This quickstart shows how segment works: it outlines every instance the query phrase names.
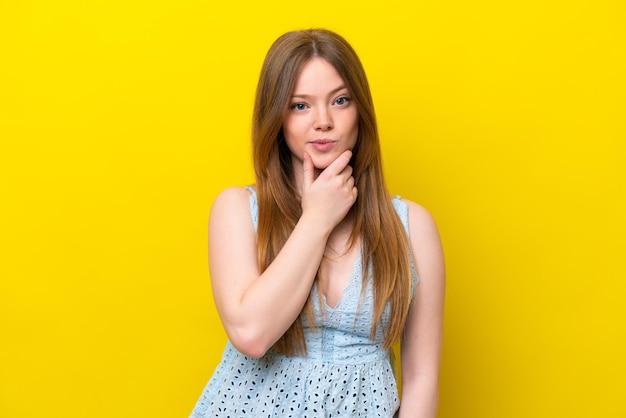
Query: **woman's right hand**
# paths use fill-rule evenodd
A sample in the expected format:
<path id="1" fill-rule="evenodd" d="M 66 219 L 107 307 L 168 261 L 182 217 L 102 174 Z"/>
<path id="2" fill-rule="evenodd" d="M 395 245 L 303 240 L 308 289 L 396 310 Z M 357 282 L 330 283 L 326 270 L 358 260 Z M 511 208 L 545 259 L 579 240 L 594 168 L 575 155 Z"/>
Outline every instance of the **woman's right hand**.
<path id="1" fill-rule="evenodd" d="M 358 191 L 354 185 L 356 180 L 352 176 L 352 168 L 349 164 L 352 154 L 351 150 L 346 150 L 315 178 L 315 168 L 309 154 L 305 152 L 303 156 L 303 186 L 301 202 L 303 212 L 302 216 L 312 218 L 316 224 L 323 226 L 330 232 L 346 215 L 356 200 Z"/>

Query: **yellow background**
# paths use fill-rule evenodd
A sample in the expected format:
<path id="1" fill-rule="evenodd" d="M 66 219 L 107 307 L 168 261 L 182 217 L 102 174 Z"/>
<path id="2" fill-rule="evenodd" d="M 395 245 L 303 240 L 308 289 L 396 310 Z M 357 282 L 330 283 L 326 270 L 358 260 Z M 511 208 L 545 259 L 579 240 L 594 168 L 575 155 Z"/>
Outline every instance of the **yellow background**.
<path id="1" fill-rule="evenodd" d="M 447 258 L 448 284 L 439 417 L 626 417 L 625 260 L 626 8 L 622 0 L 550 1 L 386 1 L 371 5 L 364 1 L 266 2 L 21 0 L 0 2 L 0 417 L 187 417 L 217 362 L 226 339 L 212 303 L 206 257 L 207 216 L 214 196 L 225 187 L 252 183 L 249 134 L 253 94 L 262 59 L 272 41 L 286 30 L 323 26 L 342 33 L 360 54 L 370 79 L 379 118 L 389 189 L 426 206 L 438 220 Z"/>

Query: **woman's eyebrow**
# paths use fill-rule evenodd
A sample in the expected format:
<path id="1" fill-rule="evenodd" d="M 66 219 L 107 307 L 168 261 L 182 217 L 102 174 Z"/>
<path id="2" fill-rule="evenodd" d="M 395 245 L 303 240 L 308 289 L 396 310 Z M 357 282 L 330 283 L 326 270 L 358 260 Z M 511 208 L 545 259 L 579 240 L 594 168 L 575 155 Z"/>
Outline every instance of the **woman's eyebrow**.
<path id="1" fill-rule="evenodd" d="M 345 89 L 347 88 L 343 85 L 340 86 L 334 89 L 328 93 L 329 96 L 335 94 L 343 89 Z M 295 98 L 302 98 L 307 99 L 311 97 L 312 97 L 312 95 L 304 94 L 294 94 L 290 97 Z"/>

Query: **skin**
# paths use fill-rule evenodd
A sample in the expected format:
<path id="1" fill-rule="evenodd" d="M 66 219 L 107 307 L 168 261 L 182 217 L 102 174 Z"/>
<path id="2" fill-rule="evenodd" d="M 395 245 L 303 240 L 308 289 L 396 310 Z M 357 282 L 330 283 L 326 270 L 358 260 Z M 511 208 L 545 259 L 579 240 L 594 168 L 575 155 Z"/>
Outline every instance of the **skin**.
<path id="1" fill-rule="evenodd" d="M 318 268 L 320 272 L 319 286 L 329 306 L 335 306 L 341 298 L 360 247 L 359 241 L 352 247 L 348 246 L 353 220 L 346 216 L 358 196 L 349 162 L 358 136 L 358 114 L 343 81 L 334 68 L 326 60 L 314 58 L 304 65 L 298 78 L 291 101 L 283 120 L 283 131 L 292 156 L 295 177 L 300 194 L 303 213 L 283 248 L 268 268 L 260 274 L 256 257 L 256 235 L 251 221 L 248 191 L 242 188 L 225 189 L 216 199 L 212 208 L 209 226 L 209 261 L 214 299 L 224 327 L 232 344 L 242 353 L 251 357 L 261 357 L 284 333 L 300 313 L 308 297 Z M 407 201 L 409 209 L 410 244 L 420 283 L 406 323 L 402 345 L 402 380 L 403 392 L 400 417 L 435 418 L 437 409 L 438 382 L 442 332 L 445 277 L 442 249 L 436 225 L 426 210 L 413 202 Z"/>

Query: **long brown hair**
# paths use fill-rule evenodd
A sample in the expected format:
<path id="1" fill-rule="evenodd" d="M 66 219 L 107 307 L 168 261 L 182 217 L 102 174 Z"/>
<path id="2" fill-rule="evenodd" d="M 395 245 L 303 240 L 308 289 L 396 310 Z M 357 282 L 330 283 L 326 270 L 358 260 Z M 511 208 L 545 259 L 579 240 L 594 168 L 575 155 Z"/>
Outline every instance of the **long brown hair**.
<path id="1" fill-rule="evenodd" d="M 257 89 L 253 118 L 252 134 L 253 156 L 259 212 L 258 233 L 258 259 L 260 270 L 264 271 L 275 258 L 292 232 L 302 213 L 293 173 L 291 156 L 282 132 L 282 120 L 302 66 L 312 58 L 316 57 L 324 59 L 333 65 L 345 83 L 357 108 L 359 117 L 359 131 L 351 162 L 355 184 L 359 192 L 356 202 L 351 209 L 355 222 L 351 237 L 351 243 L 361 236 L 364 284 L 368 279 L 371 260 L 374 297 L 373 327 L 371 331 L 371 339 L 375 336 L 377 327 L 387 303 L 391 306 L 389 328 L 384 330 L 386 349 L 390 347 L 401 337 L 410 303 L 410 267 L 407 235 L 392 205 L 384 182 L 378 133 L 372 98 L 365 73 L 357 54 L 341 36 L 326 30 L 307 30 L 287 33 L 278 38 L 271 47 L 264 61 Z M 276 350 L 288 355 L 307 352 L 301 314 L 274 346 Z M 311 295 L 303 310 L 310 324 L 314 325 Z"/>

